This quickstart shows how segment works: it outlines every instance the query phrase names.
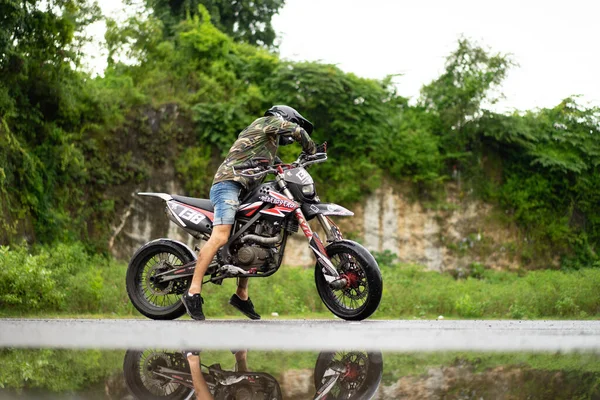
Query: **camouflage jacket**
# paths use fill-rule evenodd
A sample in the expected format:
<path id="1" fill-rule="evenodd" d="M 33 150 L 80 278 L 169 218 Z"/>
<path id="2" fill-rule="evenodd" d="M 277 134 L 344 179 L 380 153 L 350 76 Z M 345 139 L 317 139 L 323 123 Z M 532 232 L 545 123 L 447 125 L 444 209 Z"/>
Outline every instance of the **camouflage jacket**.
<path id="1" fill-rule="evenodd" d="M 286 121 L 279 117 L 273 116 L 257 118 L 255 121 L 239 134 L 238 138 L 231 147 L 227 156 L 218 169 L 213 180 L 213 184 L 224 181 L 230 180 L 238 182 L 243 185 L 248 192 L 261 183 L 262 179 L 257 179 L 239 176 L 235 176 L 233 172 L 233 167 L 255 158 L 268 158 L 272 164 L 277 152 L 279 140 L 279 135 L 291 136 L 295 141 L 299 142 L 306 153 L 314 154 L 316 150 L 316 146 L 306 131 L 298 125 L 294 123 Z"/>

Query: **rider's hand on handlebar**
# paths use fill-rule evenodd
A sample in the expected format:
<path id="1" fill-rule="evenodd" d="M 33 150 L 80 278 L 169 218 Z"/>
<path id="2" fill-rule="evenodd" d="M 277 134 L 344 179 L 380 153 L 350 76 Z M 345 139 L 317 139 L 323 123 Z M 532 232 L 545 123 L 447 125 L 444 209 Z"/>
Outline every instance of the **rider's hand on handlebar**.
<path id="1" fill-rule="evenodd" d="M 327 153 L 327 143 L 326 141 L 316 146 L 316 153 Z"/>

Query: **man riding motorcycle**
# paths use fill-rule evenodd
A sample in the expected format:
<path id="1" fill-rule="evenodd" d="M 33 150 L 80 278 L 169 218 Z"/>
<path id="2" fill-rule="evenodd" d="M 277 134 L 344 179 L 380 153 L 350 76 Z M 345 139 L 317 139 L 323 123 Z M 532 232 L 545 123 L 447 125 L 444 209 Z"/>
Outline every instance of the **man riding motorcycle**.
<path id="1" fill-rule="evenodd" d="M 260 184 L 265 175 L 258 179 L 234 174 L 234 167 L 258 158 L 266 160 L 273 165 L 279 145 L 288 145 L 295 141 L 301 144 L 304 152 L 308 154 L 315 154 L 317 147 L 310 137 L 314 126 L 293 108 L 283 105 L 278 105 L 267 110 L 263 117 L 257 119 L 239 134 L 238 138 L 231 147 L 227 156 L 216 172 L 210 192 L 210 200 L 214 207 L 214 217 L 212 234 L 199 253 L 191 284 L 187 292 L 183 294 L 182 301 L 190 317 L 196 320 L 205 320 L 202 309 L 203 299 L 201 295 L 202 281 L 209 265 L 220 248 L 228 241 L 239 203 L 239 198 L 242 191 L 248 192 Z M 239 278 L 236 292 L 228 302 L 251 319 L 260 319 L 248 295 L 248 278 Z"/>

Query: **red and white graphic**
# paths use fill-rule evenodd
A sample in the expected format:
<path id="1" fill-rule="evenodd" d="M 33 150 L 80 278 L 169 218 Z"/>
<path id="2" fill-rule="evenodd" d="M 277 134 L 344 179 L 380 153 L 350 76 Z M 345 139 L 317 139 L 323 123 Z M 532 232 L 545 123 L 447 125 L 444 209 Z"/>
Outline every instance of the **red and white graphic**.
<path id="1" fill-rule="evenodd" d="M 275 204 L 275 207 L 260 211 L 260 213 L 274 216 L 283 217 L 290 212 L 298 209 L 300 205 L 281 194 L 270 190 L 268 195 L 264 195 L 258 198 L 264 202 Z"/>
<path id="2" fill-rule="evenodd" d="M 305 218 L 300 210 L 296 210 L 296 215 L 299 225 L 303 231 L 303 232 L 309 241 L 313 238 L 313 232 Z"/>
<path id="3" fill-rule="evenodd" d="M 256 202 L 249 204 L 245 204 L 241 206 L 240 205 L 239 211 L 243 211 L 245 216 L 252 216 L 260 207 L 263 203 L 264 202 Z"/>

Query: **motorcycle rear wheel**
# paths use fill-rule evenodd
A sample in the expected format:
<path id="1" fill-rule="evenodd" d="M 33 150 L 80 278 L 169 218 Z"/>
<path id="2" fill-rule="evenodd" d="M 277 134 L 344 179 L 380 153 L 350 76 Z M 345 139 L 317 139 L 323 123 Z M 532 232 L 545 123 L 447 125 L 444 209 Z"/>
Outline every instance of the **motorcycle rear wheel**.
<path id="1" fill-rule="evenodd" d="M 138 250 L 130 262 L 127 272 L 126 281 L 127 293 L 134 307 L 143 315 L 154 320 L 173 320 L 185 314 L 185 308 L 181 300 L 181 295 L 189 286 L 189 277 L 162 283 L 155 283 L 151 280 L 153 275 L 193 261 L 192 257 L 179 246 L 168 241 L 157 241 Z"/>
<path id="2" fill-rule="evenodd" d="M 158 350 L 146 350 L 142 351 L 134 350 L 128 350 L 125 356 L 123 366 L 124 377 L 126 385 L 131 393 L 138 399 L 163 400 L 184 400 L 189 398 L 192 391 L 193 390 L 175 382 L 171 382 L 167 379 L 154 374 L 154 368 L 159 365 L 173 369 L 185 369 L 187 362 L 186 360 L 172 360 L 176 354 Z"/>
<path id="3" fill-rule="evenodd" d="M 315 281 L 318 293 L 325 306 L 336 316 L 345 320 L 357 321 L 366 319 L 376 311 L 381 300 L 383 285 L 381 274 L 377 263 L 373 256 L 363 247 L 355 242 L 345 240 L 329 244 L 326 249 L 328 255 L 339 274 L 346 277 L 349 283 L 347 287 L 337 290 L 330 287 L 324 276 L 321 265 L 317 263 L 315 270 Z"/>

